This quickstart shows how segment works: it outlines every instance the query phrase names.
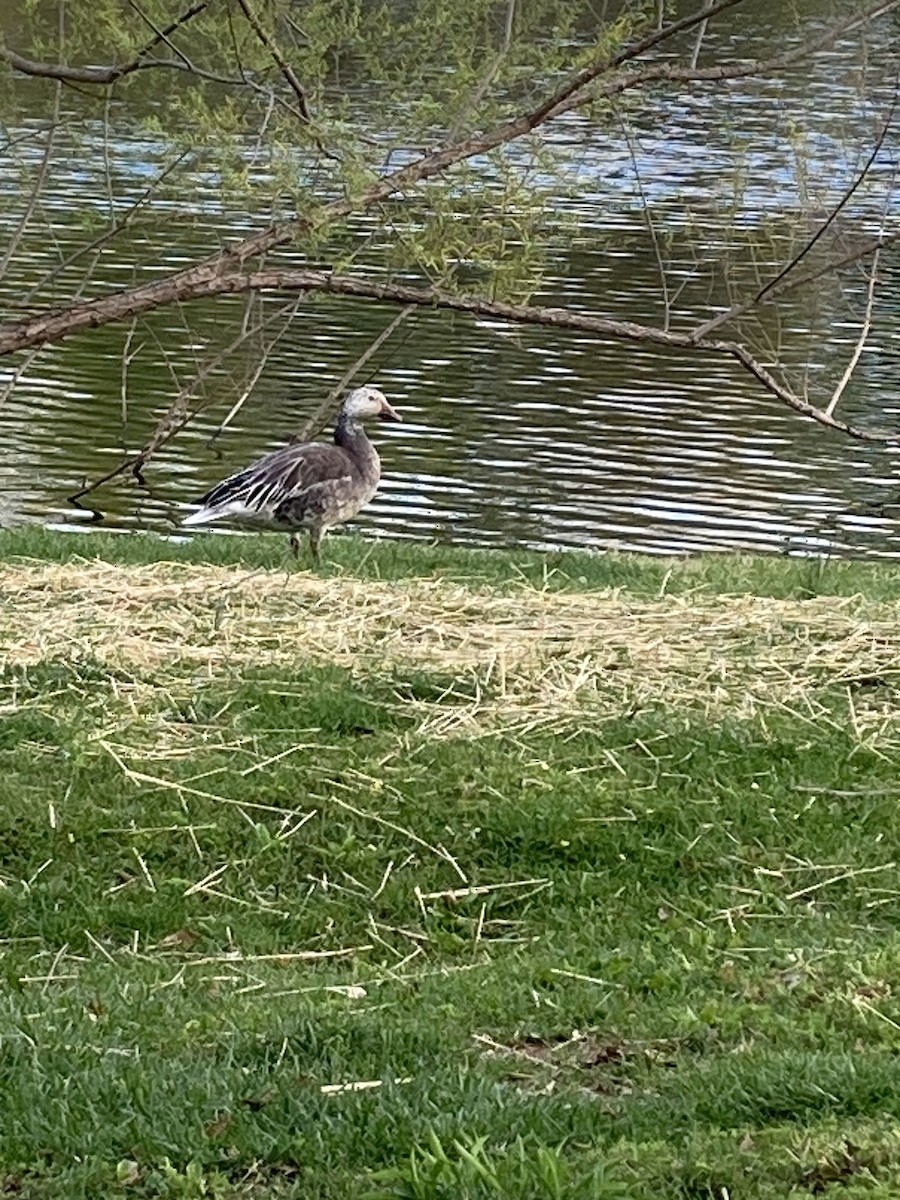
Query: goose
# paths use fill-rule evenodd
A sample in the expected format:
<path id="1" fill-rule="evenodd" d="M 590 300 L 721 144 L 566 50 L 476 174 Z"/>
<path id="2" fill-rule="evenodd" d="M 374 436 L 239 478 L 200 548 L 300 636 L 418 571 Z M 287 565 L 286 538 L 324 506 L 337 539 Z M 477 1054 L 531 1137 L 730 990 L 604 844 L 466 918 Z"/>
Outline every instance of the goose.
<path id="1" fill-rule="evenodd" d="M 362 425 L 368 418 L 397 421 L 402 420 L 381 391 L 368 385 L 349 392 L 340 410 L 332 444 L 317 442 L 291 443 L 268 454 L 217 484 L 195 503 L 200 507 L 181 522 L 185 526 L 200 525 L 227 518 L 277 530 L 291 531 L 290 545 L 295 558 L 299 553 L 298 530 L 309 530 L 312 558 L 319 564 L 319 545 L 326 530 L 353 517 L 375 495 L 381 475 L 380 460 Z"/>

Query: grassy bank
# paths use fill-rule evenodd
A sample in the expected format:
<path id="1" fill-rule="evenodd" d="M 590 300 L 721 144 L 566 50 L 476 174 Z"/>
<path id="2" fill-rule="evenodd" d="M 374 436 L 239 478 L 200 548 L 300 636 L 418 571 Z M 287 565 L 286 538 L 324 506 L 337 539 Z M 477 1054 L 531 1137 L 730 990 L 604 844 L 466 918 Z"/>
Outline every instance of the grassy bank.
<path id="1" fill-rule="evenodd" d="M 286 570 L 283 539 L 202 537 L 182 546 L 136 536 L 64 536 L 29 530 L 0 535 L 0 971 L 0 1185 L 24 1197 L 100 1196 L 550 1198 L 893 1196 L 900 1190 L 897 818 L 900 705 L 897 700 L 900 575 L 887 565 L 723 557 L 678 562 L 624 557 L 485 552 L 332 539 L 323 571 Z"/>

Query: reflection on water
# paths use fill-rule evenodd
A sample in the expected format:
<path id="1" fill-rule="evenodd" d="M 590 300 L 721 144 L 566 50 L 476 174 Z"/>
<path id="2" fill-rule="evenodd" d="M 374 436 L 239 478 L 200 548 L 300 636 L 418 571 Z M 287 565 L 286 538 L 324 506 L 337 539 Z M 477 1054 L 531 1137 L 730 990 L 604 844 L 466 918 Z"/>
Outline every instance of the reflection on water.
<path id="1" fill-rule="evenodd" d="M 501 545 L 616 547 L 661 553 L 728 548 L 900 555 L 900 487 L 892 450 L 849 442 L 780 408 L 726 359 L 669 354 L 558 331 L 528 329 L 425 312 L 417 314 L 377 357 L 372 375 L 406 419 L 402 426 L 375 429 L 386 471 L 381 493 L 355 524 L 378 535 Z M 686 315 L 709 316 L 709 280 L 688 251 L 699 244 L 710 259 L 736 254 L 734 229 L 770 218 L 796 201 L 798 164 L 780 115 L 789 102 L 812 123 L 811 155 L 803 164 L 806 188 L 821 205 L 834 200 L 852 177 L 857 149 L 871 138 L 871 115 L 852 94 L 839 45 L 823 68 L 779 83 L 730 84 L 729 91 L 650 100 L 641 108 L 633 146 L 658 233 L 667 241 L 670 291 L 683 287 L 678 306 Z M 0 411 L 0 524 L 33 519 L 71 526 L 85 521 L 65 497 L 140 447 L 227 319 L 240 319 L 242 300 L 214 301 L 187 325 L 183 312 L 154 313 L 126 345 L 132 358 L 123 384 L 126 330 L 104 329 L 49 349 L 34 359 Z M 209 441 L 237 395 L 251 358 L 218 374 L 208 387 L 224 401 L 196 420 L 149 464 L 146 487 L 126 477 L 92 496 L 109 527 L 173 530 L 184 502 L 295 431 L 394 311 L 313 298 L 303 303 L 248 401 L 212 446 Z M 560 201 L 574 221 L 570 247 L 549 272 L 537 302 L 566 304 L 625 319 L 660 321 L 659 276 L 634 180 L 631 151 L 621 134 L 572 115 L 548 130 L 546 145 L 561 176 L 580 181 L 580 199 Z M 133 239 L 128 262 L 119 248 L 98 259 L 97 280 L 119 287 L 199 257 L 220 238 L 264 223 L 222 212 L 211 182 L 198 178 L 189 208 L 196 221 Z M 899 412 L 889 321 L 899 288 L 886 265 L 880 313 L 848 398 L 853 419 L 895 423 Z M 16 314 L 28 289 L 70 252 L 81 232 L 66 229 L 68 195 L 97 185 L 97 177 L 74 161 L 50 183 L 44 210 L 54 221 L 54 239 L 32 254 L 25 279 L 4 280 L 0 299 L 7 316 Z M 125 147 L 119 168 L 136 198 L 158 154 L 152 142 L 137 138 Z M 842 368 L 856 340 L 858 324 L 831 327 L 816 369 Z M 860 228 L 878 229 L 878 196 L 856 209 Z M 760 52 L 755 29 L 734 45 L 743 57 Z M 808 313 L 784 309 L 782 322 L 802 324 Z M 37 162 L 40 147 L 24 145 L 15 154 Z M 357 221 L 359 239 L 372 235 L 372 218 Z M 741 217 L 730 217 L 739 173 Z M 16 163 L 0 156 L 0 182 Z M 16 219 L 0 210 L 0 233 Z"/>

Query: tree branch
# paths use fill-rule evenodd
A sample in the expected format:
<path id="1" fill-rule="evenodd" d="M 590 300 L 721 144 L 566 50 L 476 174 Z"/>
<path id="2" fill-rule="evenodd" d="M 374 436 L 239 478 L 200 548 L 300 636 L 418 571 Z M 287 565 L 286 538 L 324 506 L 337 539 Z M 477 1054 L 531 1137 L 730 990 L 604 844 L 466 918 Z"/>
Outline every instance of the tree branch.
<path id="1" fill-rule="evenodd" d="M 154 38 L 128 63 L 103 67 L 71 67 L 65 64 L 48 64 L 30 60 L 5 46 L 0 46 L 0 58 L 4 59 L 16 70 L 24 74 L 37 77 L 52 78 L 63 82 L 93 85 L 107 85 L 135 71 L 158 65 L 168 65 L 156 60 L 147 60 L 147 56 L 161 41 L 166 42 L 172 33 L 208 7 L 208 0 L 199 0 L 164 28 L 155 32 Z"/>
<path id="2" fill-rule="evenodd" d="M 310 270 L 268 269 L 254 272 L 225 274 L 197 282 L 183 298 L 194 299 L 251 291 L 289 291 L 314 292 L 355 297 L 386 303 L 463 312 L 487 318 L 589 333 L 618 340 L 657 345 L 689 351 L 703 351 L 734 358 L 772 395 L 794 410 L 822 424 L 859 440 L 877 442 L 897 442 L 900 434 L 884 430 L 869 430 L 849 424 L 802 399 L 785 387 L 743 346 L 733 341 L 699 339 L 691 332 L 677 332 L 627 321 L 619 321 L 567 309 L 513 304 L 360 278 Z"/>
<path id="3" fill-rule="evenodd" d="M 157 175 L 136 200 L 132 202 L 119 219 L 112 221 L 109 227 L 90 242 L 79 247 L 45 274 L 21 299 L 21 307 L 25 308 L 64 271 L 84 256 L 93 253 L 94 261 L 84 270 L 85 278 L 91 278 L 100 250 L 119 234 L 127 229 L 146 203 L 154 193 L 179 166 L 196 151 L 190 148 L 183 151 Z"/>
<path id="4" fill-rule="evenodd" d="M 893 122 L 897 103 L 897 94 L 896 89 L 888 113 L 873 147 L 863 167 L 843 194 L 819 229 L 809 238 L 803 247 L 764 287 L 759 290 L 754 298 L 757 302 L 761 300 L 787 276 L 812 249 L 830 227 L 866 178 L 883 146 L 888 132 Z"/>
<path id="5" fill-rule="evenodd" d="M 844 372 L 829 402 L 824 411 L 827 416 L 831 416 L 836 408 L 846 387 L 854 372 L 861 356 L 871 327 L 875 296 L 875 289 L 877 281 L 878 257 L 877 252 L 872 264 L 868 287 L 867 302 L 861 331 L 852 355 Z"/>
<path id="6" fill-rule="evenodd" d="M 357 374 L 416 309 L 417 305 L 407 304 L 369 344 L 359 357 L 353 362 L 340 379 L 295 435 L 291 438 L 291 442 L 305 442 L 319 431 L 334 404 Z"/>
<path id="7" fill-rule="evenodd" d="M 629 153 L 633 176 L 638 189 L 641 205 L 641 210 L 648 232 L 658 272 L 663 305 L 663 328 L 668 331 L 671 322 L 672 308 L 665 265 L 663 261 L 660 244 L 648 197 L 644 188 L 631 131 L 623 115 L 617 111 L 616 112 Z"/>
<path id="8" fill-rule="evenodd" d="M 704 322 L 695 329 L 695 336 L 699 338 L 707 337 L 722 326 L 733 321 L 759 305 L 772 302 L 778 295 L 816 279 L 823 274 L 835 271 L 873 253 L 877 256 L 881 248 L 897 238 L 900 234 L 883 235 L 839 260 L 832 260 L 816 270 L 800 276 L 788 277 L 818 242 L 868 176 L 882 148 L 895 116 L 898 96 L 896 90 L 889 109 L 875 143 L 863 166 L 845 189 L 823 223 L 792 258 L 750 296 Z"/>
<path id="9" fill-rule="evenodd" d="M 41 160 L 32 190 L 24 212 L 0 260 L 0 279 L 4 276 L 9 265 L 33 216 L 48 176 L 52 151 L 59 122 L 61 95 L 61 84 L 57 81 L 54 91 L 53 111 L 45 142 Z"/>
<path id="10" fill-rule="evenodd" d="M 835 24 L 813 42 L 772 60 L 694 71 L 665 64 L 612 79 L 605 87 L 586 96 L 582 91 L 588 82 L 640 52 L 742 0 L 721 0 L 716 4 L 708 5 L 616 55 L 578 73 L 547 102 L 487 132 L 437 150 L 385 176 L 360 193 L 322 206 L 311 215 L 275 224 L 194 265 L 166 277 L 25 322 L 0 327 L 0 355 L 153 309 L 193 294 L 193 289 L 215 279 L 219 274 L 286 243 L 301 234 L 370 207 L 402 191 L 446 172 L 450 167 L 522 137 L 549 120 L 604 95 L 611 96 L 632 87 L 664 79 L 703 80 L 743 77 L 795 62 L 813 49 L 827 44 L 847 27 L 847 22 Z M 868 11 L 870 16 L 900 6 L 900 0 L 889 0 Z M 848 24 L 855 26 L 864 19 L 861 15 Z"/>
<path id="11" fill-rule="evenodd" d="M 574 95 L 600 75 L 742 0 L 718 0 L 613 56 L 600 60 L 590 68 L 580 71 L 545 103 L 483 134 L 469 137 L 454 145 L 440 148 L 385 176 L 361 192 L 322 206 L 311 215 L 276 223 L 198 263 L 163 278 L 81 304 L 36 320 L 45 333 L 39 333 L 32 322 L 0 327 L 0 355 L 140 313 L 168 304 L 190 293 L 192 288 L 306 233 L 358 211 L 362 211 L 414 185 L 445 173 L 450 167 L 526 135 L 553 117 L 589 102 L 590 97 Z M 609 92 L 625 90 L 614 84 Z M 765 64 L 757 64 L 757 70 L 765 70 Z"/>
<path id="12" fill-rule="evenodd" d="M 466 101 L 446 137 L 445 143 L 451 144 L 457 140 L 469 114 L 476 109 L 492 84 L 511 48 L 517 0 L 507 0 L 507 10 L 503 37 L 500 48 L 488 66 L 473 93 Z"/>
<path id="13" fill-rule="evenodd" d="M 617 54 L 597 61 L 579 72 L 568 81 L 549 99 L 530 114 L 538 125 L 559 107 L 574 97 L 601 75 L 638 57 L 681 32 L 690 29 L 733 6 L 744 0 L 719 0 L 696 12 L 658 29 L 644 38 L 625 48 Z"/>
<path id="14" fill-rule="evenodd" d="M 307 93 L 290 64 L 286 60 L 275 42 L 266 32 L 248 0 L 237 0 L 239 5 L 256 36 L 269 53 L 286 81 L 297 97 L 300 113 L 305 123 L 310 123 L 312 119 L 308 103 Z"/>
<path id="15" fill-rule="evenodd" d="M 583 330 L 603 336 L 729 355 L 742 364 L 772 395 L 812 419 L 859 439 L 894 442 L 895 434 L 854 428 L 790 392 L 740 344 L 691 333 L 680 333 L 558 309 L 506 304 L 312 271 L 235 271 L 238 267 L 305 232 L 320 229 L 332 221 L 369 207 L 446 172 L 450 167 L 518 139 L 556 117 L 600 99 L 657 81 L 706 82 L 743 78 L 790 66 L 833 41 L 837 36 L 899 6 L 900 0 L 886 0 L 829 27 L 820 36 L 772 59 L 705 68 L 683 67 L 669 63 L 618 73 L 599 87 L 597 80 L 681 32 L 697 26 L 743 0 L 719 0 L 576 73 L 543 103 L 488 131 L 436 149 L 404 167 L 387 174 L 354 195 L 323 205 L 311 215 L 276 223 L 214 255 L 168 277 L 0 327 L 0 355 L 58 340 L 79 330 L 129 318 L 171 302 L 258 289 L 321 291 L 395 303 L 434 306 L 519 322 Z"/>
<path id="16" fill-rule="evenodd" d="M 188 423 L 192 415 L 200 410 L 207 402 L 202 400 L 191 408 L 191 401 L 214 372 L 249 339 L 258 334 L 262 337 L 266 329 L 281 318 L 285 318 L 285 322 L 268 345 L 263 345 L 261 357 L 264 364 L 274 346 L 288 330 L 291 316 L 296 312 L 297 299 L 250 327 L 245 327 L 231 343 L 210 359 L 198 364 L 194 377 L 182 387 L 169 407 L 159 420 L 153 433 L 140 451 L 124 457 L 114 468 L 89 483 L 85 481 L 82 487 L 67 499 L 77 506 L 80 500 L 106 483 L 130 470 L 139 482 L 143 482 L 142 469 L 152 456 Z"/>

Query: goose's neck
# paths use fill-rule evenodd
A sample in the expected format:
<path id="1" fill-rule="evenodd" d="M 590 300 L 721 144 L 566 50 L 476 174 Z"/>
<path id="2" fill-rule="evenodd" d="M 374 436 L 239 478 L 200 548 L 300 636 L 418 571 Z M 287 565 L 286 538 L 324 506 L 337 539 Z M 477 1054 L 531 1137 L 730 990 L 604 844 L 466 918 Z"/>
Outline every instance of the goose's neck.
<path id="1" fill-rule="evenodd" d="M 363 472 L 378 474 L 380 467 L 379 458 L 362 425 L 352 418 L 342 414 L 339 418 L 334 433 L 334 442 L 344 450 L 358 465 Z"/>

